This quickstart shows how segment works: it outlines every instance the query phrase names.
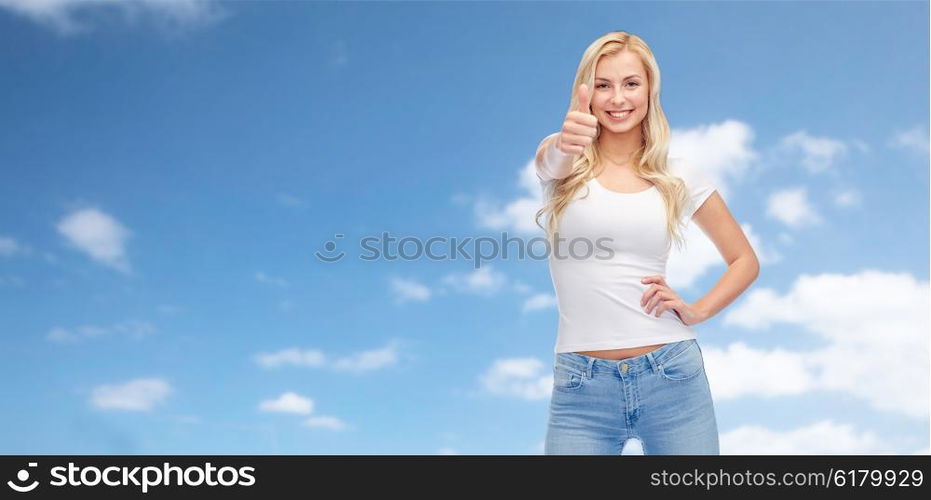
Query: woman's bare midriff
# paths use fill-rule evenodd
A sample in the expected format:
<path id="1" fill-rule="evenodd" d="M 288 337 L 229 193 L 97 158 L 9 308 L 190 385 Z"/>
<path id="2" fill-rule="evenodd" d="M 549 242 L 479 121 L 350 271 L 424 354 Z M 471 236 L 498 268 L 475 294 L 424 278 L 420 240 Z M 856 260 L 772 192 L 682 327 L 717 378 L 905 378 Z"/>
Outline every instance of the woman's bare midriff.
<path id="1" fill-rule="evenodd" d="M 619 360 L 642 355 L 657 349 L 666 344 L 657 344 L 655 345 L 641 346 L 630 348 L 604 350 L 588 351 L 576 351 L 576 353 L 593 357 L 612 360 Z"/>

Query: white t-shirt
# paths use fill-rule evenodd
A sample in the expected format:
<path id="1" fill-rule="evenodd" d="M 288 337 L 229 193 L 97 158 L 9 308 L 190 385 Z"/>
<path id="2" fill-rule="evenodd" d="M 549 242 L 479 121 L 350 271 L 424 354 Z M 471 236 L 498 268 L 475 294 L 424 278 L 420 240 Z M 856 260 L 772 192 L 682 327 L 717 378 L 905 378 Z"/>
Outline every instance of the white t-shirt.
<path id="1" fill-rule="evenodd" d="M 694 328 L 684 324 L 673 310 L 665 310 L 659 317 L 646 313 L 639 301 L 652 283 L 642 283 L 642 278 L 654 275 L 664 276 L 671 243 L 666 233 L 663 198 L 655 186 L 636 193 L 621 193 L 607 189 L 593 177 L 577 193 L 564 212 L 559 225 L 559 242 L 549 256 L 549 267 L 559 309 L 559 321 L 555 353 L 623 348 L 666 343 L 696 338 Z M 715 189 L 709 178 L 693 164 L 680 158 L 670 157 L 667 162 L 670 173 L 683 179 L 689 192 L 690 204 L 682 213 L 683 220 L 689 219 Z M 536 162 L 536 169 L 545 197 L 547 184 L 555 178 L 564 177 L 571 167 L 572 155 L 566 155 L 555 148 L 555 140 L 551 140 L 541 162 Z"/>

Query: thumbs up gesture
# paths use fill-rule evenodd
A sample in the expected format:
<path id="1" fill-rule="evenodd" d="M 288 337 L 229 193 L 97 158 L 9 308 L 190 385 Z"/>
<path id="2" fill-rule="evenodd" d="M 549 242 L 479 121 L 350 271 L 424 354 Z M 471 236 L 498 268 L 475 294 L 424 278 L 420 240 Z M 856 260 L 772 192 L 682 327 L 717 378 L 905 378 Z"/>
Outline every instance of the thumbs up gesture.
<path id="1" fill-rule="evenodd" d="M 561 131 L 557 137 L 556 148 L 566 154 L 581 154 L 586 147 L 592 143 L 597 134 L 598 119 L 590 112 L 591 94 L 586 84 L 580 84 L 577 94 L 578 102 L 578 107 L 567 114 Z"/>

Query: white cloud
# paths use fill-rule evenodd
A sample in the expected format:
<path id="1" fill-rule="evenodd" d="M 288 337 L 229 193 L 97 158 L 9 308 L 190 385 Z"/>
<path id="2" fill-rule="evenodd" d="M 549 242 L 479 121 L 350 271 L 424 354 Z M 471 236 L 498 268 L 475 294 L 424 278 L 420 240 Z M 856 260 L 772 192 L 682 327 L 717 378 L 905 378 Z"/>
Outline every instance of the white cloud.
<path id="1" fill-rule="evenodd" d="M 347 65 L 349 61 L 349 50 L 346 41 L 342 39 L 338 39 L 333 42 L 330 47 L 331 55 L 330 61 L 333 66 L 340 67 Z"/>
<path id="2" fill-rule="evenodd" d="M 429 287 L 413 280 L 398 278 L 392 278 L 390 284 L 391 288 L 395 295 L 395 303 L 402 303 L 408 301 L 426 301 L 430 299 L 431 295 Z"/>
<path id="3" fill-rule="evenodd" d="M 0 276 L 0 287 L 5 286 L 17 287 L 21 287 L 25 285 L 25 280 L 18 276 Z"/>
<path id="4" fill-rule="evenodd" d="M 692 163 L 700 167 L 709 177 L 724 199 L 728 199 L 730 191 L 728 177 L 739 178 L 745 175 L 752 164 L 759 160 L 759 155 L 751 146 L 756 135 L 750 125 L 736 120 L 726 120 L 720 123 L 699 126 L 688 129 L 672 129 L 670 139 L 669 156 L 686 158 Z"/>
<path id="5" fill-rule="evenodd" d="M 485 263 L 481 268 L 467 273 L 454 273 L 444 276 L 441 280 L 442 284 L 450 286 L 458 292 L 473 294 L 488 298 L 496 296 L 503 292 L 511 292 L 522 295 L 532 295 L 522 300 L 522 312 L 524 313 L 550 307 L 555 305 L 555 297 L 545 294 L 535 294 L 532 287 L 518 280 L 512 280 L 502 272 L 495 271 L 493 265 Z M 437 294 L 445 294 L 447 290 L 442 286 L 437 286 Z"/>
<path id="6" fill-rule="evenodd" d="M 284 393 L 276 399 L 262 401 L 259 405 L 260 411 L 303 414 L 309 414 L 313 411 L 314 402 L 310 399 L 290 391 Z"/>
<path id="7" fill-rule="evenodd" d="M 258 409 L 265 412 L 271 412 L 304 415 L 310 415 L 314 411 L 315 403 L 312 399 L 301 395 L 291 391 L 287 391 L 276 398 L 263 401 L 258 405 Z M 319 415 L 306 418 L 300 424 L 307 427 L 339 431 L 348 429 L 351 427 L 345 422 L 335 416 Z"/>
<path id="8" fill-rule="evenodd" d="M 809 134 L 805 129 L 784 137 L 780 142 L 780 147 L 790 151 L 797 151 L 801 153 L 801 165 L 811 173 L 816 174 L 831 169 L 838 159 L 847 153 L 848 147 L 844 142 L 834 139 L 823 137 L 816 137 Z"/>
<path id="9" fill-rule="evenodd" d="M 544 365 L 540 360 L 533 358 L 510 358 L 495 360 L 490 368 L 479 377 L 480 385 L 489 393 L 506 396 L 512 396 L 528 400 L 540 400 L 550 397 L 553 381 L 553 373 L 544 373 Z"/>
<path id="10" fill-rule="evenodd" d="M 102 409 L 112 409 L 136 411 L 149 411 L 173 392 L 169 383 L 159 378 L 141 378 L 132 380 L 120 385 L 102 385 L 93 389 L 91 399 L 93 406 Z"/>
<path id="11" fill-rule="evenodd" d="M 131 235 L 130 231 L 108 214 L 94 208 L 86 208 L 73 211 L 64 217 L 57 225 L 58 232 L 64 236 L 71 245 L 87 254 L 96 261 L 125 273 L 131 272 L 124 248 L 126 241 Z"/>
<path id="12" fill-rule="evenodd" d="M 344 430 L 349 428 L 348 424 L 336 417 L 330 416 L 317 416 L 308 418 L 303 421 L 303 425 L 309 427 L 326 429 L 339 431 L 340 430 Z"/>
<path id="13" fill-rule="evenodd" d="M 127 320 L 108 326 L 83 325 L 69 329 L 61 327 L 54 327 L 49 330 L 46 335 L 47 340 L 58 343 L 72 343 L 87 339 L 97 338 L 109 335 L 124 335 L 137 340 L 149 335 L 157 331 L 156 327 L 150 323 L 144 321 L 134 320 Z"/>
<path id="14" fill-rule="evenodd" d="M 800 187 L 776 191 L 769 196 L 767 204 L 767 215 L 778 220 L 790 227 L 797 228 L 808 225 L 815 225 L 823 223 L 823 219 L 809 202 L 806 188 Z"/>
<path id="15" fill-rule="evenodd" d="M 871 147 L 865 142 L 861 140 L 857 139 L 853 139 L 848 142 L 851 146 L 855 147 L 862 152 L 867 153 L 871 151 Z"/>
<path id="16" fill-rule="evenodd" d="M 61 327 L 54 327 L 46 334 L 46 338 L 51 341 L 59 343 L 63 343 L 74 342 L 80 340 L 81 336 Z"/>
<path id="17" fill-rule="evenodd" d="M 128 19 L 132 21 L 142 14 L 149 14 L 156 20 L 168 26 L 184 27 L 216 21 L 224 17 L 224 12 L 219 9 L 219 4 L 211 0 L 0 0 L 0 7 L 26 17 L 35 22 L 48 27 L 63 35 L 77 34 L 90 31 L 90 26 L 77 20 L 79 13 L 85 15 L 96 13 L 102 9 L 117 9 Z"/>
<path id="18" fill-rule="evenodd" d="M 439 449 L 437 453 L 439 455 L 459 455 L 460 453 L 455 449 L 450 447 L 446 447 L 444 446 Z"/>
<path id="19" fill-rule="evenodd" d="M 275 277 L 267 274 L 261 271 L 255 272 L 255 279 L 260 282 L 269 284 L 283 288 L 287 288 L 289 285 L 287 281 L 281 278 Z"/>
<path id="20" fill-rule="evenodd" d="M 302 349 L 294 347 L 271 353 L 260 353 L 254 356 L 254 361 L 264 368 L 276 368 L 284 366 L 319 367 L 325 367 L 336 371 L 360 373 L 379 369 L 394 365 L 398 362 L 401 342 L 397 340 L 391 340 L 385 347 L 358 352 L 347 356 L 328 359 L 324 352 L 318 349 Z"/>
<path id="21" fill-rule="evenodd" d="M 880 438 L 870 432 L 858 432 L 850 425 L 836 423 L 830 420 L 824 420 L 803 427 L 781 432 L 759 426 L 743 426 L 720 435 L 721 455 L 848 455 L 889 454 L 893 453 Z"/>
<path id="22" fill-rule="evenodd" d="M 314 412 L 315 402 L 310 398 L 303 396 L 291 391 L 287 391 L 276 398 L 263 401 L 258 406 L 259 410 L 266 412 L 286 413 L 302 415 L 309 415 Z M 319 415 L 306 418 L 300 423 L 304 426 L 338 431 L 351 428 L 348 424 L 334 416 Z"/>
<path id="23" fill-rule="evenodd" d="M 763 264 L 773 264 L 782 261 L 784 257 L 773 248 L 765 246 L 762 241 L 762 237 L 754 230 L 751 224 L 747 223 L 740 224 L 740 225 L 760 263 Z M 720 254 L 717 255 L 721 258 Z"/>
<path id="24" fill-rule="evenodd" d="M 723 349 L 702 344 L 702 351 L 706 366 L 707 375 L 716 399 L 728 399 L 751 395 L 759 395 L 767 397 L 797 395 L 810 391 L 816 387 L 815 377 L 812 372 L 813 368 L 805 356 L 799 353 L 779 348 L 768 350 L 751 348 L 742 342 L 736 342 Z"/>
<path id="25" fill-rule="evenodd" d="M 524 294 L 531 293 L 533 291 L 532 287 L 522 282 L 518 281 L 513 281 L 511 289 L 517 293 Z"/>
<path id="26" fill-rule="evenodd" d="M 174 421 L 185 424 L 197 424 L 203 422 L 202 418 L 195 415 L 175 415 L 168 418 Z"/>
<path id="27" fill-rule="evenodd" d="M 835 206 L 844 208 L 845 207 L 851 207 L 860 205 L 862 200 L 862 196 L 858 190 L 851 188 L 834 193 L 833 201 Z"/>
<path id="28" fill-rule="evenodd" d="M 528 298 L 524 301 L 522 309 L 523 312 L 529 312 L 557 307 L 557 302 L 556 298 L 553 294 L 543 293 L 539 293 Z"/>
<path id="29" fill-rule="evenodd" d="M 487 264 L 467 274 L 451 274 L 444 277 L 443 282 L 462 292 L 472 293 L 480 295 L 490 296 L 498 292 L 507 282 L 507 277 L 502 273 L 494 271 L 493 265 Z"/>
<path id="30" fill-rule="evenodd" d="M 6 257 L 27 252 L 27 248 L 12 237 L 0 236 L 0 256 Z"/>
<path id="31" fill-rule="evenodd" d="M 172 316 L 180 313 L 185 310 L 183 307 L 170 304 L 161 304 L 156 307 L 157 311 L 162 314 Z"/>
<path id="32" fill-rule="evenodd" d="M 895 132 L 889 142 L 891 147 L 906 149 L 910 149 L 919 153 L 927 154 L 929 151 L 929 131 L 922 125 L 919 124 L 910 129 Z"/>
<path id="33" fill-rule="evenodd" d="M 839 391 L 866 400 L 874 409 L 927 419 L 929 410 L 929 282 L 917 280 L 909 274 L 866 270 L 852 275 L 828 274 L 800 275 L 785 294 L 766 288 L 753 290 L 727 313 L 723 321 L 724 326 L 737 326 L 762 332 L 780 324 L 797 325 L 803 333 L 815 336 L 822 343 L 821 347 L 794 353 L 778 349 L 753 349 L 739 342 L 723 349 L 703 345 L 709 381 L 716 397 L 725 398 L 754 394 L 766 396 L 816 391 Z"/>
<path id="34" fill-rule="evenodd" d="M 683 235 L 686 240 L 687 244 L 681 251 L 674 244 L 670 250 L 666 268 L 667 284 L 674 289 L 691 287 L 695 281 L 713 267 L 724 267 L 726 263 L 713 243 L 701 230 L 696 224 L 689 224 L 685 227 Z"/>
<path id="35" fill-rule="evenodd" d="M 520 196 L 510 201 L 502 202 L 480 198 L 476 200 L 473 209 L 479 227 L 501 231 L 509 231 L 522 235 L 542 234 L 542 229 L 536 225 L 534 218 L 536 211 L 542 207 L 542 194 L 540 185 L 535 173 L 534 163 L 532 159 L 519 171 L 517 184 L 522 192 Z"/>
<path id="36" fill-rule="evenodd" d="M 397 363 L 399 355 L 398 351 L 399 345 L 399 341 L 391 341 L 388 345 L 382 348 L 365 351 L 344 357 L 335 359 L 331 365 L 334 370 L 358 373 L 370 371 L 379 369 L 393 365 Z"/>
<path id="37" fill-rule="evenodd" d="M 285 193 L 278 193 L 276 196 L 277 201 L 281 204 L 286 206 L 297 207 L 302 207 L 306 205 L 306 201 L 296 196 Z"/>
<path id="38" fill-rule="evenodd" d="M 307 349 L 303 350 L 295 347 L 286 349 L 273 353 L 260 353 L 255 356 L 255 359 L 258 364 L 266 368 L 275 368 L 286 365 L 315 367 L 324 366 L 326 361 L 324 353 L 318 349 Z"/>

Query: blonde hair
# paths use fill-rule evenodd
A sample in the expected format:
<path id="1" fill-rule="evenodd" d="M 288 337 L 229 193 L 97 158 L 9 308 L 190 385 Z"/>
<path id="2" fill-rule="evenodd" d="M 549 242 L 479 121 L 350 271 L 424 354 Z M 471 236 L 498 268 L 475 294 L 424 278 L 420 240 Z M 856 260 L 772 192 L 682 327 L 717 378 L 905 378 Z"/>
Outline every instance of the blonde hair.
<path id="1" fill-rule="evenodd" d="M 580 84 L 585 83 L 594 94 L 595 67 L 602 57 L 615 55 L 626 50 L 638 55 L 646 71 L 649 84 L 649 98 L 647 115 L 640 124 L 643 143 L 631 156 L 631 167 L 638 176 L 652 182 L 662 196 L 666 210 L 666 228 L 669 238 L 680 248 L 686 242 L 680 231 L 685 221 L 680 221 L 681 214 L 690 200 L 684 182 L 678 177 L 671 175 L 667 167 L 667 160 L 670 132 L 668 123 L 659 101 L 660 87 L 660 70 L 648 45 L 638 36 L 621 31 L 614 31 L 604 35 L 592 42 L 582 55 L 573 84 L 567 112 L 577 107 L 577 91 Z M 600 153 L 596 140 L 579 155 L 575 155 L 572 161 L 571 173 L 564 178 L 547 182 L 546 203 L 536 214 L 535 220 L 537 225 L 546 231 L 547 238 L 551 240 L 558 231 L 558 221 L 578 190 L 590 179 L 598 175 L 593 169 L 599 164 Z M 549 215 L 545 229 L 539 222 L 540 216 Z M 600 123 L 597 130 L 600 136 L 601 128 Z"/>

